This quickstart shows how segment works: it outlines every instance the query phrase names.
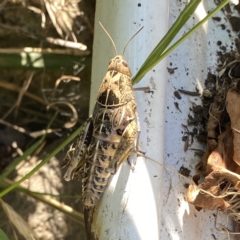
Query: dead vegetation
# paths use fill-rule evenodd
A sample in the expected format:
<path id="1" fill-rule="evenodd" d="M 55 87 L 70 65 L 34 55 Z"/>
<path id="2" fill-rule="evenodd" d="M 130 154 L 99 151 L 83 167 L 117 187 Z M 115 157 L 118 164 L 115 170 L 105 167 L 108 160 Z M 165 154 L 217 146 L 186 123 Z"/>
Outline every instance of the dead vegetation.
<path id="1" fill-rule="evenodd" d="M 231 61 L 227 60 L 221 68 L 215 79 L 211 76 L 207 82 L 211 79 L 213 87 L 213 98 L 207 98 L 203 99 L 203 104 L 208 107 L 209 115 L 207 123 L 207 148 L 200 162 L 197 166 L 199 174 L 194 176 L 193 179 L 196 184 L 190 185 L 187 194 L 187 198 L 188 202 L 194 204 L 199 211 L 201 208 L 212 210 L 219 207 L 222 211 L 227 211 L 229 216 L 234 220 L 236 224 L 240 224 L 239 212 L 240 208 L 239 201 L 240 203 L 240 136 L 240 76 L 238 70 L 240 66 L 240 61 L 236 60 Z M 199 182 L 203 174 L 205 176 L 204 180 L 200 183 Z M 222 230 L 228 231 L 225 225 Z"/>
<path id="2" fill-rule="evenodd" d="M 68 130 L 77 123 L 81 124 L 88 116 L 91 58 L 95 1 L 93 0 L 83 1 L 15 0 L 9 0 L 0 2 L 0 174 L 3 174 L 14 161 L 32 146 L 46 133 L 45 129 L 55 112 L 60 112 L 51 127 L 47 132 L 47 137 L 31 155 L 23 160 L 5 181 L 0 181 L 1 191 L 5 188 L 4 184 L 12 185 L 31 171 L 36 165 L 65 140 L 72 130 Z M 21 188 L 17 188 L 17 192 L 11 192 L 2 198 L 2 206 L 8 204 L 30 225 L 39 239 L 71 239 L 75 237 L 84 239 L 83 227 L 64 217 L 73 213 L 73 209 L 61 203 L 71 204 L 74 209 L 81 212 L 81 205 L 78 201 L 61 197 L 63 193 L 73 195 L 80 192 L 79 183 L 66 186 L 62 179 L 59 163 L 62 159 L 60 154 L 60 159 L 54 158 L 29 180 L 25 181 Z M 14 221 L 0 210 L 1 227 L 10 239 L 23 239 L 14 226 Z M 36 211 L 41 208 L 41 212 Z M 63 214 L 64 210 L 69 210 Z"/>

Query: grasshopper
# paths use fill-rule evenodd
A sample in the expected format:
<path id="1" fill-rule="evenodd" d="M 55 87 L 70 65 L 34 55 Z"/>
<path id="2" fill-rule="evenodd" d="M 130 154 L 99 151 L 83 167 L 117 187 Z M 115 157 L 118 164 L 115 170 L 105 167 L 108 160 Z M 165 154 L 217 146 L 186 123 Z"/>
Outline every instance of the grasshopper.
<path id="1" fill-rule="evenodd" d="M 129 66 L 123 56 L 127 45 L 130 41 L 142 28 L 128 41 L 124 48 L 123 55 L 117 55 L 116 47 L 112 39 L 101 23 L 99 23 L 110 39 L 115 49 L 116 55 L 109 63 L 108 70 L 100 86 L 92 116 L 85 122 L 76 142 L 73 148 L 68 151 L 62 165 L 68 167 L 63 179 L 67 181 L 80 177 L 82 179 L 83 201 L 84 208 L 92 208 L 100 198 L 107 184 L 111 174 L 115 174 L 123 161 L 128 158 L 132 151 L 138 147 L 138 142 L 140 131 L 140 127 L 137 110 L 137 105 L 132 87 L 131 76 L 131 71 Z M 136 144 L 134 139 L 137 139 Z"/>

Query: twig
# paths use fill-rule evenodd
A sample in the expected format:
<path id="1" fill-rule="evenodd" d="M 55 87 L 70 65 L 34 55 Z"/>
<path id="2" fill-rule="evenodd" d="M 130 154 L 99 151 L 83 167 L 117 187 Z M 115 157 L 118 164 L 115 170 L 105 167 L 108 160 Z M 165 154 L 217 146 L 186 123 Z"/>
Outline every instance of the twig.
<path id="1" fill-rule="evenodd" d="M 38 118 L 44 119 L 45 119 L 47 120 L 43 122 L 47 122 L 50 120 L 50 116 L 45 114 L 46 113 L 42 113 L 36 110 L 35 112 L 35 110 L 22 107 L 19 110 L 25 113 L 27 113 L 32 115 L 35 117 L 34 120 L 35 118 L 36 120 L 36 117 L 38 122 L 42 121 Z M 7 103 L 0 103 L 0 107 L 1 106 L 11 107 L 11 104 Z M 62 124 L 65 122 L 60 119 L 56 119 L 55 122 L 57 123 Z M 27 122 L 25 121 L 24 121 L 25 123 Z M 70 100 L 71 102 L 71 99 Z"/>
<path id="2" fill-rule="evenodd" d="M 61 81 L 68 79 L 76 81 L 80 81 L 80 78 L 75 76 L 69 75 L 64 75 L 62 76 L 56 80 L 54 90 L 52 94 L 52 97 L 54 97 L 56 91 L 58 86 L 59 85 Z"/>
<path id="3" fill-rule="evenodd" d="M 8 127 L 15 129 L 15 130 L 28 135 L 34 138 L 36 138 L 45 134 L 53 133 L 54 132 L 61 131 L 61 129 L 49 129 L 46 131 L 47 130 L 42 130 L 34 132 L 30 132 L 21 127 L 20 127 L 16 125 L 14 125 L 10 123 L 0 119 L 0 124 L 2 124 Z"/>
<path id="4" fill-rule="evenodd" d="M 181 89 L 178 89 L 178 91 L 184 94 L 192 96 L 199 96 L 201 95 L 197 92 L 194 92 Z"/>
<path id="5" fill-rule="evenodd" d="M 87 50 L 87 46 L 81 43 L 76 42 L 68 41 L 61 39 L 49 37 L 45 38 L 46 41 L 53 44 L 66 47 L 73 48 L 83 51 Z"/>
<path id="6" fill-rule="evenodd" d="M 21 88 L 18 86 L 14 84 L 8 83 L 0 80 L 0 87 L 13 91 L 17 92 L 21 91 Z M 31 93 L 27 92 L 25 92 L 25 96 L 26 96 L 33 99 L 38 102 L 43 103 L 41 104 L 46 105 L 48 104 L 44 101 L 45 100 Z"/>
<path id="7" fill-rule="evenodd" d="M 32 134 L 23 128 L 16 125 L 14 125 L 5 121 L 0 119 L 0 123 L 8 127 L 15 129 L 15 130 L 25 134 L 29 135 Z"/>
<path id="8" fill-rule="evenodd" d="M 28 9 L 38 14 L 42 14 L 41 15 L 42 20 L 41 25 L 42 28 L 45 28 L 46 24 L 46 17 L 44 12 L 40 9 L 33 6 L 27 6 Z"/>
<path id="9" fill-rule="evenodd" d="M 21 88 L 14 84 L 11 84 L 0 80 L 0 87 L 10 90 L 17 92 L 21 91 Z M 37 96 L 31 93 L 27 92 L 25 92 L 25 96 L 29 97 L 35 100 L 35 101 L 39 102 L 44 105 L 47 106 L 49 103 L 44 100 L 44 99 Z M 56 108 L 53 105 L 53 107 L 55 110 L 59 110 L 60 112 L 60 110 Z M 61 112 L 64 112 L 62 109 Z"/>
<path id="10" fill-rule="evenodd" d="M 34 72 L 31 72 L 29 78 L 26 80 L 25 80 L 23 85 L 19 92 L 18 98 L 16 102 L 8 111 L 2 118 L 3 121 L 15 108 L 15 111 L 14 116 L 16 120 L 18 109 L 18 108 L 20 105 L 22 98 L 27 90 L 31 82 L 34 75 Z"/>
<path id="11" fill-rule="evenodd" d="M 72 117 L 71 121 L 68 122 L 64 124 L 64 127 L 67 128 L 72 128 L 77 122 L 78 118 L 78 114 L 75 108 L 71 103 L 63 101 L 57 101 L 59 102 L 52 103 L 47 106 L 47 108 L 50 108 L 55 105 L 61 104 L 66 105 L 71 109 L 73 114 Z"/>
<path id="12" fill-rule="evenodd" d="M 77 43 L 70 41 L 66 41 L 62 39 L 55 38 L 49 37 L 45 37 L 38 34 L 33 34 L 26 30 L 22 28 L 18 27 L 13 27 L 6 24 L 4 24 L 0 23 L 0 27 L 8 30 L 13 31 L 20 33 L 23 33 L 29 37 L 34 38 L 32 39 L 44 40 L 48 42 L 53 44 L 77 49 L 81 51 L 85 51 L 87 50 L 87 46 L 81 43 Z M 89 52 L 86 53 L 89 54 Z"/>
<path id="13" fill-rule="evenodd" d="M 0 11 L 4 8 L 8 1 L 9 0 L 4 0 L 0 5 Z"/>

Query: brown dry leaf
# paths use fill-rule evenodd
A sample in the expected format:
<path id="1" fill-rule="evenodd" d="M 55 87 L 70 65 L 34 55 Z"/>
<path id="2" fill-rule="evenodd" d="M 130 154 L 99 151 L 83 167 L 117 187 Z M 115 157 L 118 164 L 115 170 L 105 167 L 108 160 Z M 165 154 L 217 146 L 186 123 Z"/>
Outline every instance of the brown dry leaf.
<path id="1" fill-rule="evenodd" d="M 187 199 L 189 203 L 191 203 L 197 207 L 203 208 L 211 210 L 215 209 L 216 207 L 220 207 L 223 211 L 227 209 L 229 205 L 222 197 L 218 198 L 213 196 L 221 196 L 221 183 L 228 181 L 236 187 L 234 188 L 238 190 L 240 187 L 240 175 L 235 172 L 239 172 L 239 168 L 237 164 L 232 160 L 233 152 L 233 136 L 232 131 L 229 127 L 227 130 L 218 137 L 218 144 L 217 146 L 208 157 L 206 172 L 209 174 L 205 178 L 203 182 L 198 186 L 197 191 L 195 185 L 190 185 L 187 194 Z M 198 189 L 202 189 L 210 193 L 210 194 L 203 193 Z"/>
<path id="2" fill-rule="evenodd" d="M 6 203 L 1 199 L 0 198 L 0 202 L 5 212 L 9 219 L 12 223 L 17 229 L 22 236 L 27 240 L 37 240 L 37 238 L 32 230 L 29 225 L 25 221 L 11 206 Z"/>
<path id="3" fill-rule="evenodd" d="M 234 152 L 233 159 L 240 167 L 240 95 L 234 90 L 229 90 L 227 94 L 226 101 L 226 108 L 228 113 L 231 120 L 231 127 L 233 131 L 233 142 Z"/>
<path id="4" fill-rule="evenodd" d="M 194 185 L 190 185 L 187 194 L 187 201 L 197 207 L 203 208 L 211 210 L 215 209 L 216 206 L 218 206 L 223 210 L 225 210 L 229 205 L 222 199 L 213 197 L 212 195 L 219 196 L 220 192 L 220 184 L 218 184 L 222 181 L 221 174 L 215 167 L 217 166 L 222 167 L 220 166 L 225 166 L 225 164 L 222 157 L 223 154 L 222 143 L 220 140 L 216 149 L 209 155 L 208 160 L 207 171 L 209 174 L 204 180 L 198 187 L 200 189 L 207 191 L 213 195 L 208 194 L 204 194 L 200 192 L 200 190 L 196 191 L 196 187 Z M 210 161 L 210 166 L 209 164 Z"/>
<path id="5" fill-rule="evenodd" d="M 204 154 L 201 161 L 196 167 L 198 171 L 200 171 L 204 174 L 206 174 L 206 168 L 208 159 L 212 151 L 216 148 L 218 144 L 217 139 L 217 130 L 219 127 L 220 121 L 222 117 L 223 113 L 223 110 L 218 110 L 221 108 L 222 108 L 219 103 L 214 102 L 211 106 L 209 114 L 209 118 L 207 124 L 207 149 Z"/>
<path id="6" fill-rule="evenodd" d="M 187 201 L 192 204 L 200 210 L 202 208 L 206 209 L 213 210 L 218 206 L 223 210 L 227 209 L 229 206 L 229 204 L 222 199 L 220 198 L 215 198 L 212 196 L 208 194 L 201 192 L 202 185 L 199 185 L 199 187 L 195 185 L 190 185 L 188 189 L 187 196 Z M 207 190 L 213 194 L 218 192 L 220 190 L 216 187 L 211 187 Z"/>
<path id="7" fill-rule="evenodd" d="M 229 115 L 231 122 L 231 126 L 227 128 L 224 132 L 217 137 L 217 129 L 221 121 L 222 115 L 224 111 L 223 106 L 223 102 L 218 100 L 212 105 L 207 127 L 208 133 L 207 151 L 205 153 L 201 162 L 201 167 L 207 175 L 202 183 L 197 188 L 193 185 L 190 186 L 188 190 L 187 197 L 188 201 L 198 207 L 212 210 L 219 206 L 224 212 L 230 205 L 225 198 L 224 194 L 228 192 L 228 187 L 232 185 L 236 192 L 240 190 L 240 116 L 240 80 L 235 88 L 228 90 L 226 98 L 226 109 Z M 224 89 L 219 92 L 219 96 L 225 96 Z M 199 189 L 204 190 L 204 195 Z"/>

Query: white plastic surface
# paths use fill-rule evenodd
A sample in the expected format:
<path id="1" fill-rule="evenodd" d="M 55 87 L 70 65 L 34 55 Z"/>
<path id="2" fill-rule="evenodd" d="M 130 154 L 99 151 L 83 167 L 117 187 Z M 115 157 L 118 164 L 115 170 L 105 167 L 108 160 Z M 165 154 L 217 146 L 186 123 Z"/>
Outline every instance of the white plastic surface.
<path id="1" fill-rule="evenodd" d="M 176 68 L 173 75 L 168 73 L 166 91 L 166 111 L 165 116 L 166 120 L 165 131 L 165 147 L 164 152 L 165 160 L 165 164 L 173 169 L 178 170 L 183 166 L 191 170 L 191 177 L 195 174 L 195 166 L 200 161 L 200 157 L 194 156 L 194 151 L 189 150 L 184 152 L 184 143 L 182 140 L 184 130 L 180 124 L 187 124 L 188 113 L 192 114 L 189 110 L 193 103 L 197 104 L 201 104 L 201 99 L 198 97 L 193 97 L 181 94 L 182 99 L 178 100 L 174 95 L 174 91 L 183 88 L 184 90 L 193 91 L 197 88 L 200 90 L 205 87 L 204 82 L 207 77 L 208 72 L 216 73 L 217 61 L 217 51 L 221 51 L 216 41 L 222 41 L 222 46 L 226 46 L 228 52 L 231 47 L 235 48 L 234 39 L 234 33 L 226 20 L 222 10 L 215 15 L 221 18 L 220 23 L 212 19 L 196 32 L 188 39 L 168 57 L 168 68 Z M 163 178 L 164 183 L 163 190 L 163 205 L 161 215 L 165 217 L 162 218 L 161 239 L 197 239 L 201 240 L 208 239 L 228 239 L 226 234 L 220 233 L 215 227 L 215 217 L 216 211 L 201 210 L 200 212 L 196 211 L 194 207 L 185 201 L 185 195 L 187 190 L 183 186 L 186 181 L 172 173 L 166 174 L 166 170 Z M 199 6 L 196 13 L 186 25 L 184 29 L 178 34 L 177 38 L 189 29 L 207 14 L 205 13 L 216 7 L 213 1 L 204 1 Z M 179 13 L 184 7 L 186 1 L 170 1 L 170 25 L 174 22 Z M 226 224 L 226 216 L 223 212 L 218 219 L 217 227 L 221 228 L 219 223 Z M 196 140 L 190 148 L 206 150 Z M 174 102 L 178 102 L 181 112 L 175 107 Z M 226 30 L 221 29 L 221 24 L 226 24 Z M 232 38 L 227 31 L 228 28 L 231 32 Z M 170 178 L 172 182 L 170 186 Z"/>
<path id="2" fill-rule="evenodd" d="M 143 158 L 138 158 L 135 171 L 133 173 L 128 164 L 124 163 L 119 171 L 112 179 L 101 200 L 97 216 L 95 216 L 96 224 L 94 223 L 96 235 L 100 240 L 111 239 L 159 239 L 159 229 L 160 219 L 162 179 L 161 174 L 162 170 L 158 165 Z M 149 53 L 163 36 L 167 30 L 168 24 L 166 20 L 168 15 L 168 5 L 164 4 L 157 0 L 153 1 L 149 5 L 149 1 L 103 1 L 97 1 L 95 28 L 95 32 L 92 80 L 94 84 L 92 91 L 92 105 L 94 104 L 98 88 L 107 70 L 108 62 L 114 55 L 114 50 L 108 38 L 98 24 L 100 20 L 114 40 L 119 53 L 121 54 L 126 43 L 143 25 L 143 30 L 130 42 L 124 55 L 131 68 L 133 75 L 144 61 Z M 154 90 L 154 94 L 147 94 L 143 92 L 136 92 L 136 96 L 138 105 L 138 110 L 141 121 L 141 139 L 140 148 L 149 156 L 158 161 L 163 161 L 164 135 L 164 111 L 165 105 L 164 100 L 166 76 L 166 62 L 164 61 L 147 75 L 136 87 L 149 86 Z M 157 20 L 161 23 L 161 29 L 156 23 Z"/>
<path id="3" fill-rule="evenodd" d="M 214 211 L 204 211 L 198 212 L 184 200 L 187 189 L 183 187 L 186 181 L 175 174 L 162 169 L 159 165 L 147 159 L 139 157 L 133 173 L 126 161 L 110 181 L 109 185 L 99 203 L 97 212 L 94 216 L 93 230 L 99 240 L 110 240 L 121 239 L 125 240 L 190 239 L 227 239 L 226 234 L 218 233 L 214 226 Z M 195 174 L 193 169 L 200 159 L 197 159 L 191 151 L 184 152 L 182 138 L 184 130 L 180 124 L 186 124 L 191 102 L 200 103 L 200 98 L 183 95 L 181 100 L 176 99 L 173 94 L 175 90 L 182 88 L 193 92 L 197 85 L 202 87 L 208 71 L 214 72 L 216 67 L 216 50 L 219 50 L 216 41 L 221 40 L 223 44 L 227 43 L 231 46 L 233 39 L 229 38 L 228 32 L 220 30 L 220 24 L 211 20 L 186 41 L 167 58 L 160 63 L 146 75 L 136 87 L 150 86 L 155 94 L 147 94 L 143 92 L 136 92 L 139 116 L 141 123 L 141 137 L 140 148 L 148 156 L 161 163 L 163 162 L 171 168 L 177 171 L 183 166 L 191 170 L 191 175 Z M 120 55 L 127 41 L 140 27 L 144 26 L 143 30 L 131 41 L 126 50 L 125 57 L 131 68 L 133 76 L 152 50 L 168 30 L 168 26 L 172 24 L 187 2 L 178 0 L 164 1 L 156 0 L 128 1 L 98 0 L 96 7 L 95 34 L 93 53 L 92 85 L 91 94 L 91 109 L 93 108 L 99 86 L 107 70 L 109 60 L 114 57 L 114 50 L 110 41 L 99 25 L 98 20 L 102 23 L 114 40 Z M 215 4 L 205 0 L 198 10 L 178 36 L 180 36 L 201 19 L 205 16 L 206 11 L 213 9 Z M 168 74 L 167 67 L 176 69 L 173 74 Z M 204 149 L 198 143 L 194 142 L 193 148 Z M 222 18 L 222 22 L 227 25 L 223 15 L 220 11 L 218 15 Z M 174 102 L 178 102 L 181 112 L 175 108 Z M 225 221 L 225 214 L 218 221 Z M 134 153 L 131 158 L 136 159 Z"/>

